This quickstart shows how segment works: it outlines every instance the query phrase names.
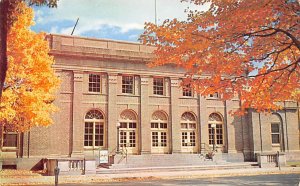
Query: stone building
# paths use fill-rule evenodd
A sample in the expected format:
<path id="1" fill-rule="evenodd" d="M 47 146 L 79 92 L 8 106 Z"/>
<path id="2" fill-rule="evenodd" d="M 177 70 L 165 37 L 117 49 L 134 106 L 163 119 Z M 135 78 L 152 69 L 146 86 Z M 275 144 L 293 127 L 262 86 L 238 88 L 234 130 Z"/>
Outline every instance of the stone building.
<path id="1" fill-rule="evenodd" d="M 57 94 L 56 104 L 60 110 L 53 116 L 54 124 L 46 128 L 42 127 L 37 127 L 28 132 L 19 134 L 2 129 L 1 145 L 3 164 L 14 162 L 21 168 L 30 168 L 43 158 L 66 158 L 70 157 L 79 158 L 95 158 L 98 154 L 100 149 L 107 149 L 110 155 L 125 148 L 128 155 L 163 154 L 201 154 L 214 150 L 227 161 L 249 161 L 256 160 L 256 153 L 281 151 L 285 153 L 288 160 L 300 159 L 299 138 L 299 104 L 294 102 L 284 102 L 284 110 L 270 114 L 262 114 L 250 111 L 246 116 L 241 117 L 231 116 L 228 111 L 239 108 L 240 103 L 238 98 L 228 101 L 222 101 L 218 92 L 203 98 L 189 89 L 183 89 L 180 84 L 185 72 L 176 66 L 164 66 L 153 68 L 148 68 L 147 63 L 153 57 L 151 53 L 155 48 L 137 43 L 59 35 L 49 35 L 47 38 L 56 62 L 54 66 L 57 74 L 61 79 L 61 86 Z"/>

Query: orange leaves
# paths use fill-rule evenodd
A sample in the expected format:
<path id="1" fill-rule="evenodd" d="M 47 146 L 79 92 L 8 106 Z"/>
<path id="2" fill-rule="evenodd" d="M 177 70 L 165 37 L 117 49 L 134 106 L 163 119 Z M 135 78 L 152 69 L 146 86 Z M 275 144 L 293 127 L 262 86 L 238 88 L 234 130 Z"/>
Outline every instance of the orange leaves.
<path id="1" fill-rule="evenodd" d="M 210 9 L 206 12 L 189 12 L 188 19 L 184 21 L 172 20 L 168 20 L 159 26 L 149 23 L 146 24 L 144 33 L 141 37 L 143 43 L 157 46 L 155 53 L 156 57 L 151 66 L 170 64 L 176 64 L 185 69 L 190 78 L 195 78 L 192 82 L 196 91 L 205 96 L 215 91 L 222 93 L 225 99 L 231 99 L 236 91 L 239 93 L 242 104 L 240 113 L 242 113 L 248 108 L 253 108 L 259 111 L 278 109 L 280 108 L 278 102 L 293 99 L 299 101 L 300 79 L 300 40 L 299 42 L 300 35 L 299 28 L 300 18 L 298 13 L 300 5 L 297 1 L 273 0 L 196 0 L 189 1 L 199 5 L 210 3 Z"/>
<path id="2" fill-rule="evenodd" d="M 53 103 L 55 91 L 58 86 L 59 82 L 58 78 L 55 75 L 52 66 L 54 62 L 53 57 L 49 56 L 48 52 L 49 52 L 48 44 L 43 33 L 37 34 L 29 29 L 32 24 L 33 13 L 32 9 L 28 8 L 25 3 L 19 3 L 14 15 L 17 19 L 8 34 L 8 68 L 2 100 L 0 107 L 0 122 L 12 124 L 17 131 L 24 131 L 29 129 L 30 127 L 39 125 L 44 126 L 51 124 L 52 120 L 50 115 L 57 110 Z"/>

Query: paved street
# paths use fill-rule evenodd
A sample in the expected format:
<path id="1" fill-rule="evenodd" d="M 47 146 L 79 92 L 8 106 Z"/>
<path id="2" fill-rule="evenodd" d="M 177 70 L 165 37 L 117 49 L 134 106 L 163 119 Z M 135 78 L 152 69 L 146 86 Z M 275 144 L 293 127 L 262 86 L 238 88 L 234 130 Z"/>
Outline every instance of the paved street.
<path id="1" fill-rule="evenodd" d="M 104 185 L 111 186 L 109 185 L 126 186 L 173 186 L 177 185 L 184 186 L 209 185 L 229 185 L 227 186 L 234 185 L 279 185 L 290 186 L 288 185 L 294 186 L 299 184 L 300 178 L 300 174 L 278 174 L 274 175 L 266 175 L 248 176 L 226 177 L 219 177 L 191 179 L 167 179 L 169 180 L 163 179 L 159 180 L 141 181 L 116 182 L 107 183 L 90 183 L 78 184 L 80 183 L 72 184 L 58 184 L 61 186 L 72 186 L 85 185 L 89 186 Z"/>

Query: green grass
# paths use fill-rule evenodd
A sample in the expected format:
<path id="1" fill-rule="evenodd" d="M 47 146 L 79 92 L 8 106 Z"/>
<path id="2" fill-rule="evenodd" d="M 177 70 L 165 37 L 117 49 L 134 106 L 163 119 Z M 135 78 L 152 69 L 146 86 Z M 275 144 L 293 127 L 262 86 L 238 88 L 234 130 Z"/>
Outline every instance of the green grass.
<path id="1" fill-rule="evenodd" d="M 300 167 L 300 161 L 295 161 L 291 162 L 287 162 L 287 166 L 294 167 Z"/>

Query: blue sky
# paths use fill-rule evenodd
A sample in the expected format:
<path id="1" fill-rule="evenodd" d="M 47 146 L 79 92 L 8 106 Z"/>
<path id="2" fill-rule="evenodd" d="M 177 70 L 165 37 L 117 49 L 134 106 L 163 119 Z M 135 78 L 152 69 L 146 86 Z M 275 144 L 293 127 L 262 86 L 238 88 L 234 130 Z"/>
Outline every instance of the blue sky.
<path id="1" fill-rule="evenodd" d="M 77 19 L 79 16 L 79 21 L 77 26 L 73 35 L 99 38 L 103 38 L 130 41 L 136 41 L 141 33 L 143 33 L 144 23 L 147 22 L 155 22 L 155 0 L 59 0 L 57 8 L 50 9 L 46 7 L 35 7 L 35 19 L 36 25 L 31 28 L 37 32 L 43 31 L 49 33 L 53 33 L 70 35 Z M 157 8 L 157 16 L 158 24 L 160 24 L 166 19 L 171 19 L 175 18 L 182 20 L 186 18 L 184 11 L 187 7 L 195 10 L 196 7 L 188 3 L 180 3 L 180 0 L 156 0 Z M 207 7 L 201 7 L 201 9 L 205 9 Z"/>

